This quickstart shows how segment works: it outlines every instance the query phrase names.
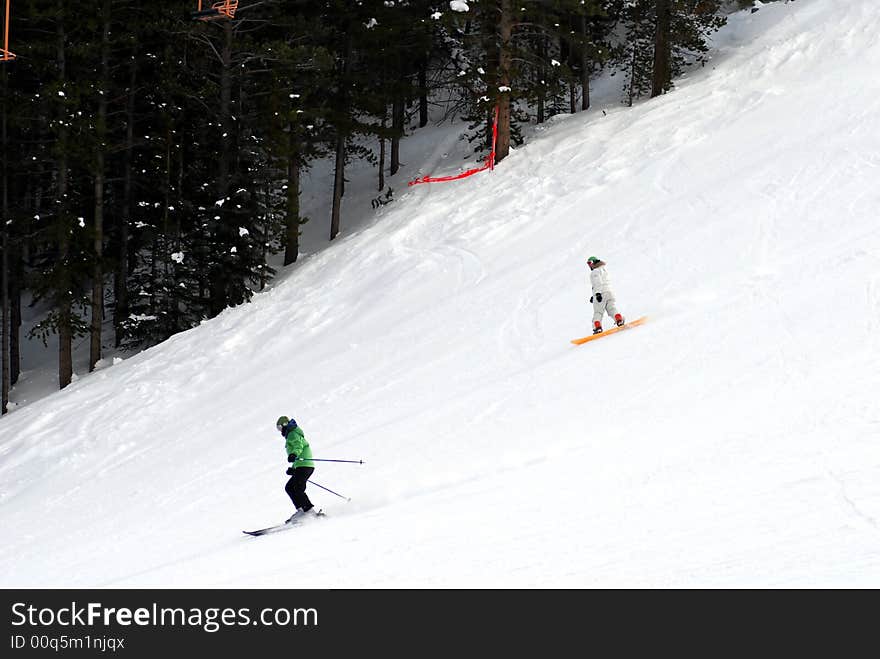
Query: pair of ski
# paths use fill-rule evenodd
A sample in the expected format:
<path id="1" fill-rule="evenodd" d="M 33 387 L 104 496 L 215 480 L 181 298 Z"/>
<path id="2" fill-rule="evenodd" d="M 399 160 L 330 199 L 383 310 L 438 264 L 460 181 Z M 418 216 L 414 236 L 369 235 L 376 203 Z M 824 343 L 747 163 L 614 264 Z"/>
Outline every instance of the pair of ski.
<path id="1" fill-rule="evenodd" d="M 253 531 L 243 531 L 243 533 L 255 537 L 278 532 L 299 526 L 301 524 L 302 518 L 297 514 L 292 520 L 273 526 Z M 326 515 L 322 510 L 318 510 L 314 516 L 317 517 L 322 517 Z"/>

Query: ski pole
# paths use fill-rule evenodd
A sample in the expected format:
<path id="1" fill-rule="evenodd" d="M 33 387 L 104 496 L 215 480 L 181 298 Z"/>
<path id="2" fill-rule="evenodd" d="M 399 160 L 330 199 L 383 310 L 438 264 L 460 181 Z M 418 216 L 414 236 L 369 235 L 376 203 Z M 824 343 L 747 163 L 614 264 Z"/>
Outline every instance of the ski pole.
<path id="1" fill-rule="evenodd" d="M 349 463 L 360 464 L 364 464 L 364 460 L 354 460 L 334 459 L 330 459 L 308 458 L 313 461 L 330 462 Z"/>
<path id="2" fill-rule="evenodd" d="M 312 484 L 333 494 L 350 502 L 351 499 L 340 494 L 311 480 L 307 481 Z"/>

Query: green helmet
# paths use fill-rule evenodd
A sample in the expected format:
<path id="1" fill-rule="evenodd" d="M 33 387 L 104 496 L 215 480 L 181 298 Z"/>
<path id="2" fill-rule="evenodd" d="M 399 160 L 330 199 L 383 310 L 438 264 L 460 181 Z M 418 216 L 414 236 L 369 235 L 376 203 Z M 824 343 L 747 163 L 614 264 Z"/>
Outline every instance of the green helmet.
<path id="1" fill-rule="evenodd" d="M 286 426 L 287 426 L 290 421 L 290 419 L 286 416 L 281 415 L 278 419 L 276 423 L 276 428 L 280 430 Z"/>
<path id="2" fill-rule="evenodd" d="M 601 260 L 597 257 L 595 256 L 591 256 L 587 258 L 588 263 L 597 263 Z"/>

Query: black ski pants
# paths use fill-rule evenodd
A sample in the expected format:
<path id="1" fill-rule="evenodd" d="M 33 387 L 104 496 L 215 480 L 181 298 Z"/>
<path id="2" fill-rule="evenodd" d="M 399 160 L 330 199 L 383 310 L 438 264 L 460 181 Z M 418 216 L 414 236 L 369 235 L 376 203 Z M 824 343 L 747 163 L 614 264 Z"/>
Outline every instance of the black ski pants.
<path id="1" fill-rule="evenodd" d="M 314 471 L 314 467 L 298 467 L 294 469 L 294 474 L 286 484 L 285 489 L 296 508 L 300 508 L 305 511 L 310 510 L 313 506 L 305 492 L 308 479 L 310 478 Z"/>

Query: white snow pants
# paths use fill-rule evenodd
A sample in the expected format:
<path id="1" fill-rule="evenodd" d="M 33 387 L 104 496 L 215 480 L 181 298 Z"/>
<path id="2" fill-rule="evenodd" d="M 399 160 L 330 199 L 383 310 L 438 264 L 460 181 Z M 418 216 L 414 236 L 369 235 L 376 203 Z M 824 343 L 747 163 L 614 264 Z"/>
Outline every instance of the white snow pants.
<path id="1" fill-rule="evenodd" d="M 593 322 L 601 322 L 604 313 L 606 313 L 613 319 L 618 312 L 616 305 L 616 301 L 613 293 L 609 292 L 600 294 L 602 298 L 601 302 L 597 300 L 596 294 L 593 295 L 593 308 L 594 312 L 593 317 Z"/>

